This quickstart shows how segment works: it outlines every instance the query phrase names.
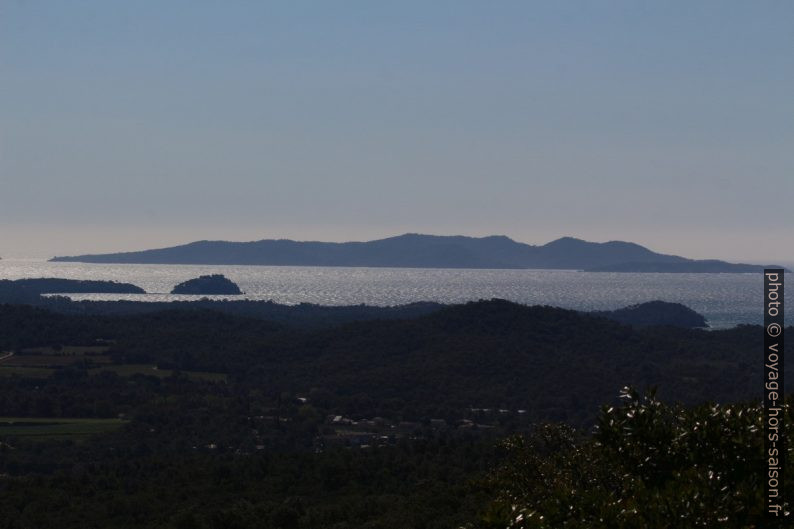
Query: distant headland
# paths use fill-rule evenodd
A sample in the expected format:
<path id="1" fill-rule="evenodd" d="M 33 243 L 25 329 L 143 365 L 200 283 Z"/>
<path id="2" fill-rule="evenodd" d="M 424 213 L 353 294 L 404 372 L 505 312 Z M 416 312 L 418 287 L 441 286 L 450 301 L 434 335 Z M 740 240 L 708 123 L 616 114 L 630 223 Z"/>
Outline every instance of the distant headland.
<path id="1" fill-rule="evenodd" d="M 763 270 L 763 265 L 736 264 L 718 260 L 695 260 L 675 255 L 661 254 L 635 243 L 619 241 L 596 243 L 567 236 L 538 246 L 517 242 L 505 236 L 476 237 L 405 234 L 399 236 L 365 242 L 306 242 L 283 239 L 246 242 L 202 241 L 166 248 L 120 253 L 54 257 L 50 261 L 67 262 L 148 264 L 254 265 L 424 268 L 553 269 L 563 269 L 608 272 L 676 272 L 699 273 L 753 272 Z"/>

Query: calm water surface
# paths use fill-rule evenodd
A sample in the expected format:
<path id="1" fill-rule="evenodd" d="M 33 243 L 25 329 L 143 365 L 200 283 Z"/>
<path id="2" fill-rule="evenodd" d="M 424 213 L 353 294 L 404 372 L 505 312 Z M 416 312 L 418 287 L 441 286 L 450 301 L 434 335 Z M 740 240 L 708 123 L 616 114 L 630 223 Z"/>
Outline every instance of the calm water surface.
<path id="1" fill-rule="evenodd" d="M 52 263 L 42 260 L 8 259 L 0 261 L 0 279 L 48 277 L 121 281 L 136 284 L 148 292 L 143 295 L 93 294 L 89 295 L 71 295 L 71 299 L 158 301 L 193 299 L 196 297 L 167 294 L 177 283 L 205 274 L 222 273 L 237 283 L 244 292 L 245 296 L 208 296 L 223 299 L 244 298 L 294 304 L 305 302 L 326 305 L 365 304 L 383 306 L 425 301 L 452 303 L 497 297 L 527 304 L 542 304 L 582 310 L 605 310 L 656 299 L 682 303 L 705 315 L 713 328 L 727 327 L 742 323 L 760 323 L 762 319 L 762 278 L 760 274 L 660 274 L 594 273 L 554 270 L 489 270 L 315 267 L 94 264 L 78 263 Z"/>

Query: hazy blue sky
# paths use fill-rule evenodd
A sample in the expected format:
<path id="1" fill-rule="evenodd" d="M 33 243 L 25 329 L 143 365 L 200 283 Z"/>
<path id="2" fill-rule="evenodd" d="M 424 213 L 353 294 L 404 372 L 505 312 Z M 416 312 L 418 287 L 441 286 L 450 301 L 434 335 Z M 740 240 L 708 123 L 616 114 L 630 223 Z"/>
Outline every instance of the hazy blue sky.
<path id="1" fill-rule="evenodd" d="M 39 256 L 154 247 L 208 238 L 243 240 L 277 237 L 330 240 L 357 240 L 413 232 L 474 235 L 503 234 L 534 244 L 568 234 L 596 241 L 619 239 L 636 241 L 657 250 L 697 257 L 794 261 L 794 1 L 564 1 L 302 2 L 224 1 L 0 0 L 0 256 Z"/>

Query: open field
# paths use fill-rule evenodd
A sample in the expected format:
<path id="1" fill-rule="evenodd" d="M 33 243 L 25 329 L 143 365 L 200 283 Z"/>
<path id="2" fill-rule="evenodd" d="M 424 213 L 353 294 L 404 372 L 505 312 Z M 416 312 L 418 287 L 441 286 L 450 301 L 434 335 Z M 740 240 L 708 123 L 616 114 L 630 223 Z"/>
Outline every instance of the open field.
<path id="1" fill-rule="evenodd" d="M 31 367 L 0 364 L 0 377 L 7 377 L 15 375 L 28 378 L 48 378 L 55 370 L 50 368 L 42 367 Z"/>
<path id="2" fill-rule="evenodd" d="M 66 366 L 85 362 L 101 364 L 105 364 L 111 361 L 110 357 L 101 355 L 93 356 L 73 355 L 75 356 L 40 354 L 17 354 L 0 361 L 0 366 L 48 367 L 48 366 L 57 367 Z"/>
<path id="3" fill-rule="evenodd" d="M 88 370 L 90 374 L 99 374 L 103 372 L 113 372 L 122 377 L 133 376 L 138 374 L 163 378 L 171 376 L 174 372 L 168 369 L 159 369 L 155 366 L 147 364 L 112 364 Z M 192 380 L 204 380 L 216 382 L 225 382 L 227 378 L 226 374 L 220 373 L 189 371 L 180 372 Z"/>
<path id="4" fill-rule="evenodd" d="M 106 346 L 67 346 L 56 347 L 43 347 L 22 349 L 16 352 L 3 352 L 0 356 L 0 376 L 6 376 L 13 374 L 36 376 L 48 376 L 52 370 L 46 371 L 40 371 L 46 368 L 57 368 L 77 364 L 106 364 L 111 362 L 111 357 L 105 354 L 110 349 Z M 32 368 L 27 370 L 22 368 Z"/>
<path id="5" fill-rule="evenodd" d="M 0 354 L 0 377 L 19 376 L 33 378 L 46 378 L 53 374 L 56 370 L 73 365 L 79 364 L 89 367 L 89 373 L 95 375 L 104 372 L 112 372 L 123 377 L 138 375 L 154 376 L 160 378 L 166 378 L 172 375 L 174 371 L 167 369 L 159 369 L 155 366 L 148 364 L 111 364 L 111 357 L 103 354 L 107 347 L 82 347 L 66 346 L 57 352 L 53 353 L 54 349 L 49 347 L 22 350 L 18 353 L 6 352 Z M 226 382 L 227 376 L 222 373 L 217 373 L 193 371 L 182 371 L 184 375 L 193 380 L 203 380 L 215 382 Z"/>
<path id="6" fill-rule="evenodd" d="M 38 418 L 0 417 L 0 438 L 11 437 L 22 437 L 40 439 L 81 439 L 89 436 L 114 430 L 119 428 L 126 422 L 120 419 L 54 418 Z"/>
<path id="7" fill-rule="evenodd" d="M 34 354 L 45 355 L 61 355 L 65 356 L 84 355 L 89 356 L 105 354 L 110 348 L 107 346 L 75 346 L 65 345 L 58 348 L 52 347 L 45 347 L 27 348 L 19 350 L 19 354 L 24 355 L 30 355 Z"/>

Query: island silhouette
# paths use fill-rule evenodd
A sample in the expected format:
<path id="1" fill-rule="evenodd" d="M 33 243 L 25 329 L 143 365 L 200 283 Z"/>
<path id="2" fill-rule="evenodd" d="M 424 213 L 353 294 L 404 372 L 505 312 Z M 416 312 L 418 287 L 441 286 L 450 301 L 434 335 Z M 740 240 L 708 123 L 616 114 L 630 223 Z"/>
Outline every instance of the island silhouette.
<path id="1" fill-rule="evenodd" d="M 203 275 L 196 278 L 185 281 L 175 286 L 170 294 L 209 295 L 238 295 L 242 293 L 237 284 L 232 281 L 221 274 L 213 274 L 211 275 Z"/>
<path id="2" fill-rule="evenodd" d="M 214 241 L 203 240 L 173 247 L 120 253 L 54 257 L 50 261 L 65 262 L 152 264 L 311 266 L 433 268 L 538 269 L 563 269 L 610 272 L 684 272 L 688 273 L 755 272 L 764 269 L 763 265 L 730 263 L 719 260 L 695 260 L 679 256 L 658 253 L 636 243 L 620 241 L 597 243 L 570 237 L 564 237 L 542 245 L 525 244 L 501 235 L 482 237 L 425 235 L 411 233 L 393 237 L 365 242 L 341 242 L 296 241 L 287 239 L 271 239 L 248 242 Z"/>

